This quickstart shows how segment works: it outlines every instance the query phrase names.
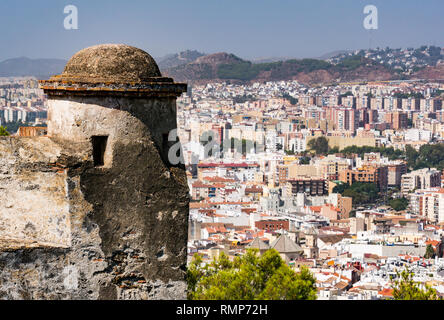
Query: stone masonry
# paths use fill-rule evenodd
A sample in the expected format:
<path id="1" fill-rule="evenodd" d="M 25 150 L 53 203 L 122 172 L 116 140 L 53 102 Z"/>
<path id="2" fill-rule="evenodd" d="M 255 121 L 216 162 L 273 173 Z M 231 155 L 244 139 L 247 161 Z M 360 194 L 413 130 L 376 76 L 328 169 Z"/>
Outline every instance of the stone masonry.
<path id="1" fill-rule="evenodd" d="M 162 77 L 154 60 L 142 50 L 124 45 L 101 45 L 82 50 L 71 58 L 62 74 L 39 83 L 49 98 L 48 121 L 48 137 L 6 137 L 0 139 L 0 274 L 0 299 L 186 299 L 185 271 L 186 265 L 189 199 L 185 170 L 183 165 L 172 166 L 168 160 L 168 150 L 173 142 L 168 141 L 168 133 L 176 127 L 176 97 L 186 90 L 186 85 L 174 83 L 172 79 Z"/>

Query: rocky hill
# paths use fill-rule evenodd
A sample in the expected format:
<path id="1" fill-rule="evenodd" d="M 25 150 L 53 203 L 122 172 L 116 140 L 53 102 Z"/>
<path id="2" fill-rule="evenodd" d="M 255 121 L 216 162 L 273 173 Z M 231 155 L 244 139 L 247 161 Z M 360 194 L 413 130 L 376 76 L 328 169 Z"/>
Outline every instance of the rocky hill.
<path id="1" fill-rule="evenodd" d="M 435 65 L 437 66 L 428 66 L 423 69 L 420 70 L 413 75 L 412 78 L 423 79 L 427 79 L 444 80 L 444 62 L 439 63 Z"/>
<path id="2" fill-rule="evenodd" d="M 204 53 L 199 52 L 195 50 L 187 50 L 182 52 L 174 54 L 167 55 L 163 57 L 157 58 L 155 59 L 160 69 L 163 70 L 170 68 L 172 68 L 189 63 L 193 62 L 194 61 L 198 58 L 205 55 Z"/>
<path id="3" fill-rule="evenodd" d="M 218 53 L 201 57 L 190 63 L 171 68 L 165 70 L 164 74 L 174 78 L 177 81 L 185 81 L 190 83 L 199 84 L 215 81 L 227 81 L 235 83 L 242 83 L 260 81 L 296 80 L 309 85 L 324 83 L 351 81 L 365 81 L 386 80 L 399 79 L 399 74 L 388 67 L 378 63 L 373 60 L 358 56 L 347 58 L 335 65 L 322 60 L 310 59 L 303 59 L 299 60 L 295 59 L 268 63 L 254 63 L 242 59 L 232 54 L 224 53 Z"/>

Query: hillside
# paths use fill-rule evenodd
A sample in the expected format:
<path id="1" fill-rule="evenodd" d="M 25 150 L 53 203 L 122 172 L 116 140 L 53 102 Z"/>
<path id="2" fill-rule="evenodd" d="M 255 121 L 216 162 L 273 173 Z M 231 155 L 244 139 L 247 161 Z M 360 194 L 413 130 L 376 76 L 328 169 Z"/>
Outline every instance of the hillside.
<path id="1" fill-rule="evenodd" d="M 428 66 L 420 70 L 414 74 L 412 78 L 425 79 L 444 80 L 444 62 L 436 64 L 436 66 Z"/>
<path id="2" fill-rule="evenodd" d="M 198 82 L 196 83 L 206 82 L 219 79 L 219 75 L 218 75 L 220 67 L 225 65 L 230 66 L 246 63 L 247 62 L 232 54 L 224 53 L 216 53 L 209 55 L 200 57 L 194 61 L 190 63 L 165 70 L 163 74 L 173 77 L 177 81 Z"/>
<path id="3" fill-rule="evenodd" d="M 375 61 L 378 63 L 388 66 L 397 71 L 398 74 L 409 77 L 409 76 L 426 68 L 431 69 L 441 62 L 444 62 L 444 49 L 436 46 L 427 46 L 425 45 L 418 48 L 393 49 L 388 47 L 384 49 L 379 48 L 373 49 L 359 50 L 340 53 L 337 55 L 326 60 L 333 64 L 339 63 L 345 59 L 355 56 L 361 56 Z M 428 69 L 424 76 L 429 72 L 434 73 Z"/>
<path id="4" fill-rule="evenodd" d="M 62 72 L 67 61 L 59 59 L 31 59 L 24 57 L 10 59 L 0 62 L 0 77 L 13 77 L 30 76 L 34 76 L 40 79 L 48 79 L 51 75 L 58 74 Z"/>
<path id="5" fill-rule="evenodd" d="M 190 83 L 200 84 L 212 81 L 229 81 L 237 83 L 245 82 L 264 81 L 297 80 L 303 83 L 312 85 L 322 83 L 327 83 L 341 81 L 386 80 L 399 78 L 398 74 L 393 70 L 374 61 L 360 56 L 354 56 L 346 59 L 335 65 L 322 60 L 310 59 L 303 59 L 299 60 L 295 59 L 268 63 L 254 63 L 239 58 L 232 54 L 224 53 L 219 53 L 200 57 L 193 62 L 165 70 L 165 74 L 172 77 L 177 81 L 186 81 Z"/>
<path id="6" fill-rule="evenodd" d="M 159 68 L 162 70 L 170 68 L 173 68 L 182 65 L 193 62 L 194 61 L 198 58 L 205 55 L 205 54 L 202 53 L 195 50 L 187 50 L 182 52 L 174 54 L 167 55 L 163 57 L 157 58 L 155 59 L 158 64 Z"/>

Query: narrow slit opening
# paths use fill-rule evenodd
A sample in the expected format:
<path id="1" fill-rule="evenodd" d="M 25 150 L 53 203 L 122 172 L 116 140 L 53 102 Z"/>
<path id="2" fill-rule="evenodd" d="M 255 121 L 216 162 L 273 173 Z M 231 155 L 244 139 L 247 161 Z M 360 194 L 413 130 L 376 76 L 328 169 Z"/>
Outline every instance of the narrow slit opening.
<path id="1" fill-rule="evenodd" d="M 104 157 L 106 149 L 107 144 L 108 136 L 92 136 L 93 156 L 94 166 L 98 167 L 100 166 L 104 166 Z"/>

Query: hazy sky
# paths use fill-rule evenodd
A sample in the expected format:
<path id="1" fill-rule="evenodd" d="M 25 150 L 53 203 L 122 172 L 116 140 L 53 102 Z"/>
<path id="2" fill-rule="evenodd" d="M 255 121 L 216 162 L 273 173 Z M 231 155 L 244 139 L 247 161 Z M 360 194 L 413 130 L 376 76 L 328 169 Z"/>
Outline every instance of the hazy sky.
<path id="1" fill-rule="evenodd" d="M 60 58 L 67 59 L 82 48 L 101 43 L 124 43 L 142 48 L 155 57 L 188 49 L 194 49 L 207 53 L 226 51 L 244 58 L 269 57 L 316 57 L 335 50 L 368 48 L 371 42 L 371 47 L 417 47 L 424 44 L 444 46 L 444 0 L 246 0 L 80 0 L 0 0 L 0 37 L 1 41 L 0 60 L 22 56 L 33 58 Z M 379 30 L 367 30 L 363 28 L 364 6 L 374 4 L 378 8 Z M 78 7 L 79 30 L 65 30 L 63 23 L 66 15 L 63 10 L 69 3 Z"/>

